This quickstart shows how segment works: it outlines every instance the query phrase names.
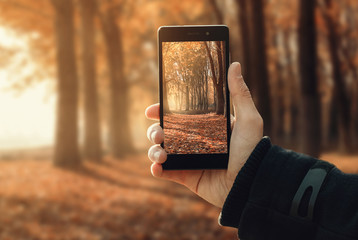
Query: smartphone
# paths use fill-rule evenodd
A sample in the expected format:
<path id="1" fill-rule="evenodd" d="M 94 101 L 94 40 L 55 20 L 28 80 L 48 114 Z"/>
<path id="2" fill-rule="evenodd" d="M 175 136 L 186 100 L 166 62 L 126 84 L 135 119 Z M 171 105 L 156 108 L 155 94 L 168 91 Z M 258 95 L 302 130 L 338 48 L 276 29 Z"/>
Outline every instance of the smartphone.
<path id="1" fill-rule="evenodd" d="M 229 63 L 229 28 L 224 25 L 196 25 L 194 26 L 161 26 L 158 31 L 160 110 L 160 124 L 164 131 L 164 141 L 162 145 L 167 154 L 167 161 L 163 164 L 163 168 L 168 170 L 191 169 L 226 169 L 228 164 L 230 136 L 230 101 L 227 83 L 227 75 Z"/>

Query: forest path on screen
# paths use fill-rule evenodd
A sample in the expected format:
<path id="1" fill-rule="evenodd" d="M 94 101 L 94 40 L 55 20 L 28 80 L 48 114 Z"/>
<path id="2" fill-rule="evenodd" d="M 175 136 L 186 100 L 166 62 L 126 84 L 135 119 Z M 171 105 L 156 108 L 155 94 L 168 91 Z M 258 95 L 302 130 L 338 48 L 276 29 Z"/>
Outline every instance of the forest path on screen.
<path id="1" fill-rule="evenodd" d="M 225 116 L 213 113 L 192 115 L 171 113 L 164 115 L 164 130 L 165 134 L 164 147 L 168 154 L 173 154 L 177 153 L 182 154 L 217 153 L 227 153 L 227 138 L 226 134 L 227 128 Z"/>

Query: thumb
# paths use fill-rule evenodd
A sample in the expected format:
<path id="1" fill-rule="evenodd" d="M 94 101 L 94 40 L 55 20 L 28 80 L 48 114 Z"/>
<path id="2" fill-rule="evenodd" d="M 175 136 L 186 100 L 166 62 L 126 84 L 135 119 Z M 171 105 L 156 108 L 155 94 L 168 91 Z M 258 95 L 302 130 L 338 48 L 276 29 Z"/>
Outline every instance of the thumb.
<path id="1" fill-rule="evenodd" d="M 232 99 L 235 113 L 236 120 L 239 120 L 240 117 L 243 117 L 248 114 L 258 114 L 257 110 L 255 106 L 249 90 L 245 82 L 241 73 L 241 65 L 237 62 L 233 62 L 229 68 L 228 73 L 228 85 Z"/>
<path id="2" fill-rule="evenodd" d="M 241 74 L 241 64 L 236 62 L 230 65 L 228 76 L 228 84 L 234 107 L 235 115 L 235 125 L 232 132 L 230 145 L 231 147 L 229 159 L 228 173 L 229 179 L 233 180 L 250 155 L 253 150 L 262 137 L 263 133 L 263 121 L 255 106 L 249 90 Z"/>

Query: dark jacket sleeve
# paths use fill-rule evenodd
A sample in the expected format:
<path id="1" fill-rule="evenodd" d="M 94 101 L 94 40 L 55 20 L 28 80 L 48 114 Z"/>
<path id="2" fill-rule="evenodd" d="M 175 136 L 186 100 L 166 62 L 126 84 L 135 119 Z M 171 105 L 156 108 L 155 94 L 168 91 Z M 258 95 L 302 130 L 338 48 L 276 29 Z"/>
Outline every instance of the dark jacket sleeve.
<path id="1" fill-rule="evenodd" d="M 237 227 L 240 240 L 284 239 L 327 240 L 358 240 L 358 175 L 351 175 L 343 173 L 331 164 L 305 155 L 286 150 L 280 147 L 271 145 L 269 138 L 263 138 L 254 150 L 244 166 L 240 171 L 225 202 L 219 218 L 219 223 L 224 226 Z M 313 218 L 309 219 L 303 215 L 292 215 L 292 202 L 306 175 L 314 166 L 323 166 L 327 172 L 323 182 L 320 186 L 313 210 Z M 299 210 L 304 212 L 308 205 L 304 203 L 309 201 L 310 195 L 305 194 L 301 201 Z"/>

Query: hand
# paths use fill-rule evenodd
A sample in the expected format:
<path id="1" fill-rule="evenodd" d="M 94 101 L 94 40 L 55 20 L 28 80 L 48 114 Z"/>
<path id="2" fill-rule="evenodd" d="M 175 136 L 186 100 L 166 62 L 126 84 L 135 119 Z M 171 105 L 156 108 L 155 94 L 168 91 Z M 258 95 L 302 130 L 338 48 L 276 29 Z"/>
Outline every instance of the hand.
<path id="1" fill-rule="evenodd" d="M 158 122 L 147 129 L 147 137 L 155 144 L 149 149 L 148 154 L 149 159 L 153 162 L 151 168 L 152 175 L 156 177 L 173 181 L 186 186 L 192 191 L 207 201 L 221 208 L 239 171 L 245 163 L 253 150 L 263 136 L 263 121 L 254 104 L 250 92 L 245 83 L 241 74 L 241 65 L 238 63 L 232 63 L 229 69 L 228 76 L 228 84 L 234 107 L 234 116 L 232 120 L 232 132 L 231 137 L 228 170 L 163 170 L 162 165 L 167 159 L 167 155 L 164 149 L 160 145 L 164 140 L 164 133 Z M 155 104 L 147 108 L 145 113 L 147 118 L 152 119 L 159 120 L 159 104 Z"/>

